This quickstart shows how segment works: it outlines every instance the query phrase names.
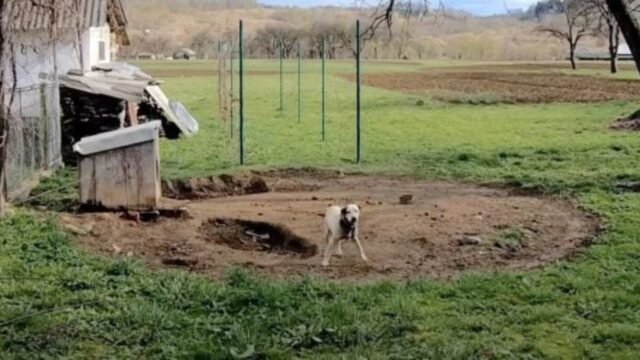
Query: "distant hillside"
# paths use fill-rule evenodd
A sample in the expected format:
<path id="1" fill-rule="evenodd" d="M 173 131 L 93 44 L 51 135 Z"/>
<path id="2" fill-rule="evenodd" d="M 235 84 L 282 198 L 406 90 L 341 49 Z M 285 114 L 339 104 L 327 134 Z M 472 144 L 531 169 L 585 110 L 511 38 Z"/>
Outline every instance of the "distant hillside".
<path id="1" fill-rule="evenodd" d="M 218 40 L 222 40 L 235 33 L 239 19 L 244 19 L 248 39 L 266 41 L 265 29 L 272 31 L 288 29 L 299 36 L 309 36 L 313 28 L 340 27 L 347 29 L 359 18 L 366 23 L 370 15 L 366 10 L 339 8 L 314 8 L 310 9 L 265 7 L 259 6 L 255 0 L 124 0 L 130 22 L 130 29 L 134 45 L 127 50 L 128 54 L 146 52 L 169 56 L 176 48 L 191 47 L 204 57 L 213 55 Z M 395 22 L 394 37 L 390 40 L 383 31 L 380 38 L 367 44 L 367 58 L 385 58 L 425 59 L 446 58 L 468 60 L 551 60 L 564 58 L 566 53 L 564 44 L 536 31 L 538 21 L 517 16 L 475 17 L 469 14 L 456 12 L 428 16 L 422 19 L 413 18 L 407 24 L 405 19 L 397 17 Z M 255 50 L 254 56 L 268 56 L 269 50 L 259 50 L 262 44 L 253 44 L 250 48 Z M 584 44 L 592 48 L 602 45 L 602 41 L 590 40 Z M 310 39 L 307 46 L 313 46 Z M 337 54 L 349 54 L 345 51 Z"/>
<path id="2" fill-rule="evenodd" d="M 175 11 L 190 10 L 196 9 L 199 10 L 209 10 L 220 9 L 257 7 L 258 5 L 257 1 L 253 0 L 124 0 L 125 3 L 132 6 L 160 6 L 167 7 Z"/>

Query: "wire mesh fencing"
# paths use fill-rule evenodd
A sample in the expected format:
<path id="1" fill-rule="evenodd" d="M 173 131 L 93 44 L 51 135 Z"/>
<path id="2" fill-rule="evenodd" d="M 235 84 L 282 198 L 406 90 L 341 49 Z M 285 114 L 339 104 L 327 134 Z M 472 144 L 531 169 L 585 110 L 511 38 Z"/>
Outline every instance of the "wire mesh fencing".
<path id="1" fill-rule="evenodd" d="M 54 169 L 62 164 L 61 149 L 61 134 L 59 118 L 59 96 L 57 83 L 44 83 L 39 85 L 16 89 L 13 93 L 9 118 L 9 135 L 7 147 L 7 188 L 10 201 L 27 195 L 30 189 L 37 184 L 37 180 L 45 171 Z"/>

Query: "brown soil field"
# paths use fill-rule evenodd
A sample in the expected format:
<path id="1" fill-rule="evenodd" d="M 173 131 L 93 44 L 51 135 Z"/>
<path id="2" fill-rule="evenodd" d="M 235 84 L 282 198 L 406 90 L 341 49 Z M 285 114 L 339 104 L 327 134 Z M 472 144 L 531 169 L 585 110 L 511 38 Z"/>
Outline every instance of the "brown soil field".
<path id="1" fill-rule="evenodd" d="M 500 71 L 513 72 L 527 72 L 531 71 L 536 72 L 542 71 L 553 72 L 567 71 L 570 70 L 569 62 L 530 62 L 528 63 L 494 63 L 472 64 L 466 64 L 443 67 L 432 68 L 432 70 L 456 71 L 471 72 L 469 71 L 492 72 Z M 609 62 L 579 62 L 578 69 L 600 70 L 609 71 Z M 636 69 L 634 62 L 619 62 L 619 70 L 623 71 Z"/>
<path id="2" fill-rule="evenodd" d="M 532 103 L 580 102 L 599 102 L 619 100 L 636 101 L 640 99 L 640 81 L 610 79 L 597 77 L 564 75 L 550 72 L 525 72 L 511 73 L 499 71 L 439 71 L 419 73 L 408 73 L 366 74 L 363 78 L 363 85 L 408 93 L 414 95 L 429 95 L 438 100 L 455 103 L 465 102 Z M 353 75 L 343 75 L 343 77 L 353 80 Z"/>
<path id="3" fill-rule="evenodd" d="M 161 78 L 191 77 L 209 77 L 218 76 L 217 64 L 212 64 L 212 69 L 192 68 L 186 67 L 182 69 L 146 69 L 145 71 L 150 75 L 154 77 Z M 275 71 L 251 70 L 245 70 L 245 75 L 253 75 L 257 76 L 264 75 L 275 75 L 279 73 Z"/>
<path id="4" fill-rule="evenodd" d="M 141 258 L 153 268 L 180 268 L 220 279 L 233 266 L 243 266 L 270 278 L 296 278 L 308 275 L 345 282 L 408 278 L 456 279 L 463 271 L 516 271 L 534 269 L 572 256 L 589 243 L 599 228 L 597 218 L 562 200 L 518 194 L 506 189 L 445 182 L 428 182 L 410 179 L 381 176 L 348 175 L 332 172 L 284 171 L 251 174 L 252 183 L 263 182 L 269 187 L 268 192 L 240 195 L 199 191 L 201 198 L 192 200 L 166 200 L 173 206 L 185 206 L 192 216 L 188 220 L 161 218 L 153 222 L 142 222 L 114 213 L 64 214 L 63 222 L 75 235 L 76 241 L 87 250 L 115 257 L 132 256 Z M 345 256 L 334 256 L 328 268 L 320 266 L 324 245 L 322 215 L 328 205 L 358 203 L 363 208 L 359 233 L 370 262 L 365 264 L 359 257 L 355 244 L 345 243 Z M 412 194 L 413 202 L 401 206 L 399 197 Z M 468 239 L 482 239 L 478 245 Z"/>

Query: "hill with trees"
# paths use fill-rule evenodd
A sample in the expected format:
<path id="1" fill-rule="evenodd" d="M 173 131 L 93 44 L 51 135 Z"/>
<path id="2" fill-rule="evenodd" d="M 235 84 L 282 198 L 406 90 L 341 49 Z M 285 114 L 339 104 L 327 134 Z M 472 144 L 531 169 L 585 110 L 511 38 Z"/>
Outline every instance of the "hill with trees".
<path id="1" fill-rule="evenodd" d="M 372 9 L 362 8 L 327 7 L 306 8 L 261 6 L 253 0 L 124 0 L 129 18 L 133 45 L 126 49 L 124 55 L 131 56 L 141 53 L 149 53 L 159 57 L 168 56 L 177 49 L 187 47 L 194 49 L 202 59 L 215 56 L 218 41 L 234 37 L 239 19 L 244 19 L 247 35 L 247 51 L 251 57 L 275 57 L 278 42 L 282 43 L 287 54 L 291 53 L 295 41 L 300 38 L 306 55 L 312 57 L 318 55 L 319 39 L 324 38 L 331 56 L 336 57 L 350 56 L 354 21 L 359 17 L 365 23 L 371 19 Z M 517 61 L 556 60 L 568 58 L 568 51 L 563 41 L 539 30 L 543 16 L 554 10 L 550 5 L 540 6 L 525 13 L 515 13 L 503 16 L 479 17 L 463 12 L 446 9 L 425 15 L 414 12 L 396 15 L 392 29 L 392 37 L 386 29 L 380 29 L 366 45 L 365 56 L 370 59 L 450 59 L 492 61 L 500 60 Z M 581 42 L 582 47 L 606 49 L 606 37 L 595 36 Z"/>

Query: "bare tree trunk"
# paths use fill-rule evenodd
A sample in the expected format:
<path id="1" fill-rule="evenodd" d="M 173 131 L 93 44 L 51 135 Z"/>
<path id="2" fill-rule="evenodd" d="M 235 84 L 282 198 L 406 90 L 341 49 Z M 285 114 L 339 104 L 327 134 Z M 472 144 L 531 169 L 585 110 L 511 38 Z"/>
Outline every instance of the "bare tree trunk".
<path id="1" fill-rule="evenodd" d="M 4 25 L 6 23 L 4 17 L 6 16 L 5 5 L 5 0 L 0 0 L 0 217 L 3 217 L 5 214 L 7 194 L 6 177 L 6 160 L 8 141 L 8 131 L 7 110 L 5 104 L 5 78 L 4 74 L 6 51 L 6 35 Z"/>
<path id="2" fill-rule="evenodd" d="M 577 70 L 576 55 L 575 53 L 577 45 L 576 43 L 570 42 L 570 58 L 571 66 L 572 70 Z"/>
<path id="3" fill-rule="evenodd" d="M 640 73 L 640 25 L 632 13 L 630 8 L 627 5 L 625 0 L 606 0 L 610 10 L 615 17 L 621 30 L 632 53 L 638 70 Z"/>
<path id="4" fill-rule="evenodd" d="M 610 65 L 612 74 L 616 74 L 618 71 L 618 61 L 619 39 L 620 31 L 617 25 L 609 25 L 609 43 Z"/>

